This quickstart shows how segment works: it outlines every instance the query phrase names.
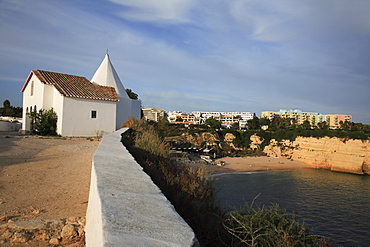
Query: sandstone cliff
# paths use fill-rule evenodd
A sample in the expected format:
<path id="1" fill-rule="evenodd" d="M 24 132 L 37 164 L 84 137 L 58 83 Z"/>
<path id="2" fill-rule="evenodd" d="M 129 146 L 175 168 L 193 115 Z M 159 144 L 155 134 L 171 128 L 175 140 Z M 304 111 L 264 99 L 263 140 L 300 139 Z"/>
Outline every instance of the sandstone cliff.
<path id="1" fill-rule="evenodd" d="M 201 146 L 201 144 L 205 142 L 210 146 L 217 146 L 217 145 L 220 141 L 219 137 L 216 135 L 208 132 L 205 132 L 201 133 L 194 133 L 196 134 L 183 133 L 181 136 L 167 137 L 164 139 L 169 142 L 173 142 L 179 145 L 189 143 L 196 146 Z"/>
<path id="2" fill-rule="evenodd" d="M 282 157 L 295 159 L 303 162 L 309 166 L 317 168 L 323 168 L 335 171 L 345 172 L 359 174 L 370 174 L 370 141 L 352 140 L 353 139 L 347 140 L 336 138 L 332 138 L 326 137 L 322 138 L 304 137 L 297 137 L 297 139 L 293 142 L 288 141 L 278 142 L 271 140 L 270 145 L 264 148 L 264 152 L 273 157 Z"/>

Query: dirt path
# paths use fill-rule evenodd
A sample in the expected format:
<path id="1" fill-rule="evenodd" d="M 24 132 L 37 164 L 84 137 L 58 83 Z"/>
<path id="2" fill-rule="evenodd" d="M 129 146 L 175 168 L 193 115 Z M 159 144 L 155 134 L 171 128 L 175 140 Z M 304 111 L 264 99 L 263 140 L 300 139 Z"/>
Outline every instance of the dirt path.
<path id="1" fill-rule="evenodd" d="M 7 138 L 1 135 L 0 140 L 0 216 L 10 216 L 12 221 L 21 221 L 33 219 L 54 219 L 65 218 L 73 216 L 85 217 L 87 207 L 92 159 L 99 143 L 98 141 L 80 140 L 47 139 L 29 138 L 11 136 Z"/>

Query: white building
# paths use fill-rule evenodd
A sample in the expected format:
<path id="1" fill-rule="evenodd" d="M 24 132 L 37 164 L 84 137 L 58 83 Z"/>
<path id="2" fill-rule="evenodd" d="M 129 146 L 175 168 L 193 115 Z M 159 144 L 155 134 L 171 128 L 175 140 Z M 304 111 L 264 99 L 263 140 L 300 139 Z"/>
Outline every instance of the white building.
<path id="1" fill-rule="evenodd" d="M 31 71 L 21 91 L 23 94 L 23 124 L 22 128 L 24 132 L 30 131 L 31 126 L 29 113 L 36 110 L 53 108 L 58 117 L 57 126 L 57 133 L 63 136 L 92 136 L 103 135 L 119 129 L 122 123 L 130 116 L 140 118 L 141 100 L 133 100 L 129 98 L 110 60 L 107 53 L 98 69 L 95 73 L 91 82 L 84 77 L 40 70 L 35 70 Z"/>
<path id="2" fill-rule="evenodd" d="M 296 123 L 296 124 L 300 125 L 304 123 L 306 120 L 310 122 L 311 125 L 315 126 L 319 123 L 325 121 L 325 115 L 315 112 L 304 112 L 298 109 L 281 109 L 277 112 L 269 111 L 265 111 L 261 113 L 261 118 L 267 118 L 271 120 L 276 116 L 278 116 L 282 118 L 288 118 L 295 119 Z"/>
<path id="3" fill-rule="evenodd" d="M 144 119 L 149 120 L 155 121 L 157 122 L 162 119 L 165 119 L 166 115 L 165 111 L 163 109 L 151 108 L 142 108 L 143 115 Z"/>
<path id="4" fill-rule="evenodd" d="M 204 124 L 208 118 L 213 118 L 219 121 L 225 127 L 229 128 L 233 124 L 239 122 L 239 127 L 244 128 L 248 120 L 253 119 L 253 115 L 249 112 L 208 112 L 194 111 L 190 114 L 185 113 L 180 111 L 170 111 L 168 114 L 168 121 L 171 123 L 180 123 L 175 120 L 181 117 L 182 123 L 189 124 Z"/>

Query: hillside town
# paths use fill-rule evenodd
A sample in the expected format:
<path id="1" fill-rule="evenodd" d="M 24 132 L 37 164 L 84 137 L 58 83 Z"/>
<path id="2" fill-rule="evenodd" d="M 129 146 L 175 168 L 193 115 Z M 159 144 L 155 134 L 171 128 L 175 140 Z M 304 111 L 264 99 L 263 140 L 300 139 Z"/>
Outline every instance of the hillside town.
<path id="1" fill-rule="evenodd" d="M 195 111 L 188 113 L 181 111 L 169 111 L 167 114 L 164 110 L 155 108 L 143 108 L 142 111 L 145 119 L 155 121 L 159 121 L 159 119 L 167 119 L 169 123 L 190 125 L 193 124 L 197 125 L 200 124 L 204 124 L 207 119 L 212 118 L 220 121 L 222 127 L 229 128 L 236 124 L 239 129 L 248 129 L 248 120 L 252 120 L 256 115 L 249 112 L 209 112 Z M 277 117 L 288 119 L 292 119 L 296 125 L 301 125 L 306 121 L 308 121 L 312 127 L 317 126 L 321 123 L 325 122 L 331 129 L 336 129 L 341 128 L 341 124 L 348 122 L 352 123 L 352 116 L 347 114 L 323 114 L 315 112 L 305 112 L 298 109 L 281 109 L 277 112 L 271 111 L 263 111 L 260 117 L 270 120 Z"/>

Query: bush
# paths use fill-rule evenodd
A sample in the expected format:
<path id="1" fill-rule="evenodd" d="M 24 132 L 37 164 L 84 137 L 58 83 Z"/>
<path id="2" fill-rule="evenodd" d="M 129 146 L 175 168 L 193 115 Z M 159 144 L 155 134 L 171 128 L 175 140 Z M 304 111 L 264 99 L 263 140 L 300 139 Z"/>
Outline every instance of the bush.
<path id="1" fill-rule="evenodd" d="M 34 134 L 43 135 L 41 136 L 53 135 L 57 135 L 56 128 L 57 130 L 57 115 L 54 111 L 53 108 L 49 109 L 50 110 L 40 109 L 39 112 L 34 111 L 30 113 L 31 121 L 31 132 Z"/>
<path id="2" fill-rule="evenodd" d="M 297 221 L 295 214 L 288 214 L 280 208 L 277 204 L 266 207 L 252 207 L 255 205 L 246 203 L 244 206 L 229 213 L 229 218 L 225 220 L 224 227 L 234 238 L 233 245 L 242 246 L 280 246 L 284 247 L 293 246 L 329 246 L 329 241 L 310 234 L 310 229 L 304 226 L 304 224 Z"/>

